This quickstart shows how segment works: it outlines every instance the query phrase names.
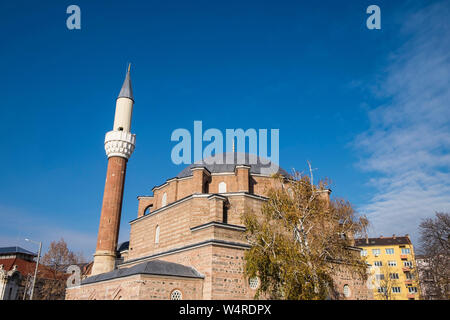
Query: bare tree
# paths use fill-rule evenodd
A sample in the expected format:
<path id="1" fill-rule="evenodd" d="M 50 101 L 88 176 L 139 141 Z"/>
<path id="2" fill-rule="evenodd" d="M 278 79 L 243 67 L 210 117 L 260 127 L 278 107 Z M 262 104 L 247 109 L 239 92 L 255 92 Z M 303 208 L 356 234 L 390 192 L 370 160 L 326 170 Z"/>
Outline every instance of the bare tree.
<path id="1" fill-rule="evenodd" d="M 42 264 L 45 269 L 40 272 L 44 273 L 38 279 L 38 283 L 37 287 L 39 288 L 38 299 L 45 300 L 57 300 L 64 299 L 65 295 L 66 281 L 68 274 L 66 274 L 66 270 L 69 265 L 84 263 L 85 261 L 82 254 L 77 254 L 69 250 L 65 241 L 61 238 L 60 240 L 51 242 L 48 252 L 42 257 Z"/>
<path id="2" fill-rule="evenodd" d="M 431 282 L 426 284 L 431 287 L 431 289 L 433 296 L 438 299 L 450 299 L 450 217 L 449 213 L 437 212 L 434 218 L 428 218 L 423 220 L 419 226 L 420 238 L 420 250 L 424 257 L 424 264 L 427 268 L 427 272 L 432 280 Z"/>

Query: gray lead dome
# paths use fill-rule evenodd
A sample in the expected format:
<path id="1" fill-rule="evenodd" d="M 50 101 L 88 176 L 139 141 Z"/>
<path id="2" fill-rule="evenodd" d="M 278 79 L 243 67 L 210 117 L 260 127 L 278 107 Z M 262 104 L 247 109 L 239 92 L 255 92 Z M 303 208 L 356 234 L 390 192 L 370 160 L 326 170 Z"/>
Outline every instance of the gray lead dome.
<path id="1" fill-rule="evenodd" d="M 232 152 L 230 153 L 224 153 L 210 157 L 190 165 L 180 172 L 177 176 L 177 178 L 192 176 L 191 168 L 205 167 L 212 173 L 234 172 L 236 165 L 245 165 L 250 166 L 250 174 L 274 174 L 278 173 L 286 177 L 290 177 L 290 175 L 283 169 L 277 165 L 273 164 L 272 167 L 270 160 L 258 156 L 245 153 Z M 226 163 L 227 156 L 228 154 L 233 161 L 230 163 Z M 221 159 L 222 164 L 216 162 L 217 159 Z"/>

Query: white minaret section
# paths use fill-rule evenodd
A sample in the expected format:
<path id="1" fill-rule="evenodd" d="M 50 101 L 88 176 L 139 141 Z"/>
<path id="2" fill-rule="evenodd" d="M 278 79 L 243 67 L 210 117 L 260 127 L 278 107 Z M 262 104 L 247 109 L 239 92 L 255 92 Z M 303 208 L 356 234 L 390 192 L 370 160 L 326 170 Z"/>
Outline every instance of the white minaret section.
<path id="1" fill-rule="evenodd" d="M 119 97 L 116 101 L 116 106 L 113 130 L 118 131 L 123 131 L 130 132 L 133 107 L 133 99 L 123 97 Z"/>
<path id="2" fill-rule="evenodd" d="M 106 133 L 105 140 L 105 150 L 108 157 L 117 156 L 129 159 L 135 148 L 135 143 L 136 139 L 135 134 L 130 133 L 131 127 L 131 123 L 134 101 L 131 84 L 130 71 L 130 65 L 129 67 L 122 88 L 116 101 L 115 117 L 114 121 L 113 130 Z"/>

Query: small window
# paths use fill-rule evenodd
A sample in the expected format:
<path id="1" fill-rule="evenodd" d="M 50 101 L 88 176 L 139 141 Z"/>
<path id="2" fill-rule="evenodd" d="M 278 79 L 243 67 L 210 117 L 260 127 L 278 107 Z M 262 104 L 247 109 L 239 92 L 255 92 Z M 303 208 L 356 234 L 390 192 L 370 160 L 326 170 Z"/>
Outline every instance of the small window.
<path id="1" fill-rule="evenodd" d="M 226 193 L 227 191 L 227 186 L 225 182 L 220 182 L 218 186 L 218 193 Z"/>
<path id="2" fill-rule="evenodd" d="M 361 250 L 360 254 L 362 254 L 360 255 L 364 257 L 367 256 L 367 250 Z"/>
<path id="3" fill-rule="evenodd" d="M 408 248 L 402 248 L 401 251 L 402 256 L 403 255 L 410 254 L 410 249 Z"/>
<path id="4" fill-rule="evenodd" d="M 417 293 L 418 292 L 417 287 L 408 287 L 409 294 L 410 293 Z"/>
<path id="5" fill-rule="evenodd" d="M 397 266 L 397 262 L 395 261 L 388 261 L 388 266 Z"/>
<path id="6" fill-rule="evenodd" d="M 343 291 L 344 296 L 348 298 L 348 296 L 349 298 L 351 294 L 349 285 L 346 284 L 345 286 L 344 284 Z"/>
<path id="7" fill-rule="evenodd" d="M 182 300 L 182 292 L 179 290 L 173 290 L 170 296 L 170 299 L 173 300 Z"/>
<path id="8" fill-rule="evenodd" d="M 376 256 L 380 255 L 380 249 L 372 249 L 372 253 L 375 257 Z"/>
<path id="9" fill-rule="evenodd" d="M 391 255 L 395 254 L 394 253 L 394 249 L 392 248 L 387 248 L 389 249 L 385 249 L 386 253 L 386 254 Z"/>
<path id="10" fill-rule="evenodd" d="M 162 207 L 166 206 L 167 204 L 167 193 L 164 193 L 162 197 L 161 206 Z"/>
<path id="11" fill-rule="evenodd" d="M 412 261 L 404 261 L 403 263 L 405 268 L 406 267 L 412 268 L 413 266 L 413 265 Z"/>
<path id="12" fill-rule="evenodd" d="M 123 127 L 119 127 L 118 130 L 119 131 L 123 131 Z"/>
<path id="13" fill-rule="evenodd" d="M 395 279 L 399 279 L 399 274 L 397 273 L 390 273 L 390 279 L 397 280 Z"/>
<path id="14" fill-rule="evenodd" d="M 378 287 L 377 290 L 378 293 L 385 293 L 386 291 L 386 287 Z"/>
<path id="15" fill-rule="evenodd" d="M 395 293 L 400 293 L 401 292 L 401 288 L 399 287 L 392 287 L 392 292 Z"/>
<path id="16" fill-rule="evenodd" d="M 259 278 L 257 277 L 253 277 L 249 279 L 249 285 L 251 289 L 255 289 L 258 288 L 259 284 Z"/>
<path id="17" fill-rule="evenodd" d="M 161 226 L 157 225 L 155 231 L 155 244 L 158 244 L 159 243 L 160 233 L 160 227 Z"/>
<path id="18" fill-rule="evenodd" d="M 405 273 L 406 279 L 411 280 L 415 279 L 414 278 L 414 274 L 410 273 L 411 272 L 407 272 Z"/>
<path id="19" fill-rule="evenodd" d="M 382 266 L 382 261 L 374 261 L 374 265 L 376 266 L 380 266 L 378 267 Z"/>
<path id="20" fill-rule="evenodd" d="M 142 215 L 146 215 L 150 214 L 150 213 L 152 209 L 153 205 L 150 205 L 146 207 L 144 211 L 144 214 Z"/>
<path id="21" fill-rule="evenodd" d="M 384 280 L 385 278 L 384 274 L 376 274 L 376 280 Z"/>

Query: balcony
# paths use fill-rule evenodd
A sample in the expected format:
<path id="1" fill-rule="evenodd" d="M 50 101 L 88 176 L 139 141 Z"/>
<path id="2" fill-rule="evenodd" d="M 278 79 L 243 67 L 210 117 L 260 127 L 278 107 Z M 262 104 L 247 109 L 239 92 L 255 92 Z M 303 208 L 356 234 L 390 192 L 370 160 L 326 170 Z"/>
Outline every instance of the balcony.
<path id="1" fill-rule="evenodd" d="M 401 254 L 400 256 L 401 260 L 407 260 L 408 258 L 409 257 L 405 254 Z"/>
<path id="2" fill-rule="evenodd" d="M 409 293 L 408 295 L 407 293 L 407 298 L 410 299 L 415 299 L 415 294 L 413 293 Z"/>
<path id="3" fill-rule="evenodd" d="M 405 285 L 412 285 L 412 279 L 408 279 L 406 280 L 405 281 Z"/>

